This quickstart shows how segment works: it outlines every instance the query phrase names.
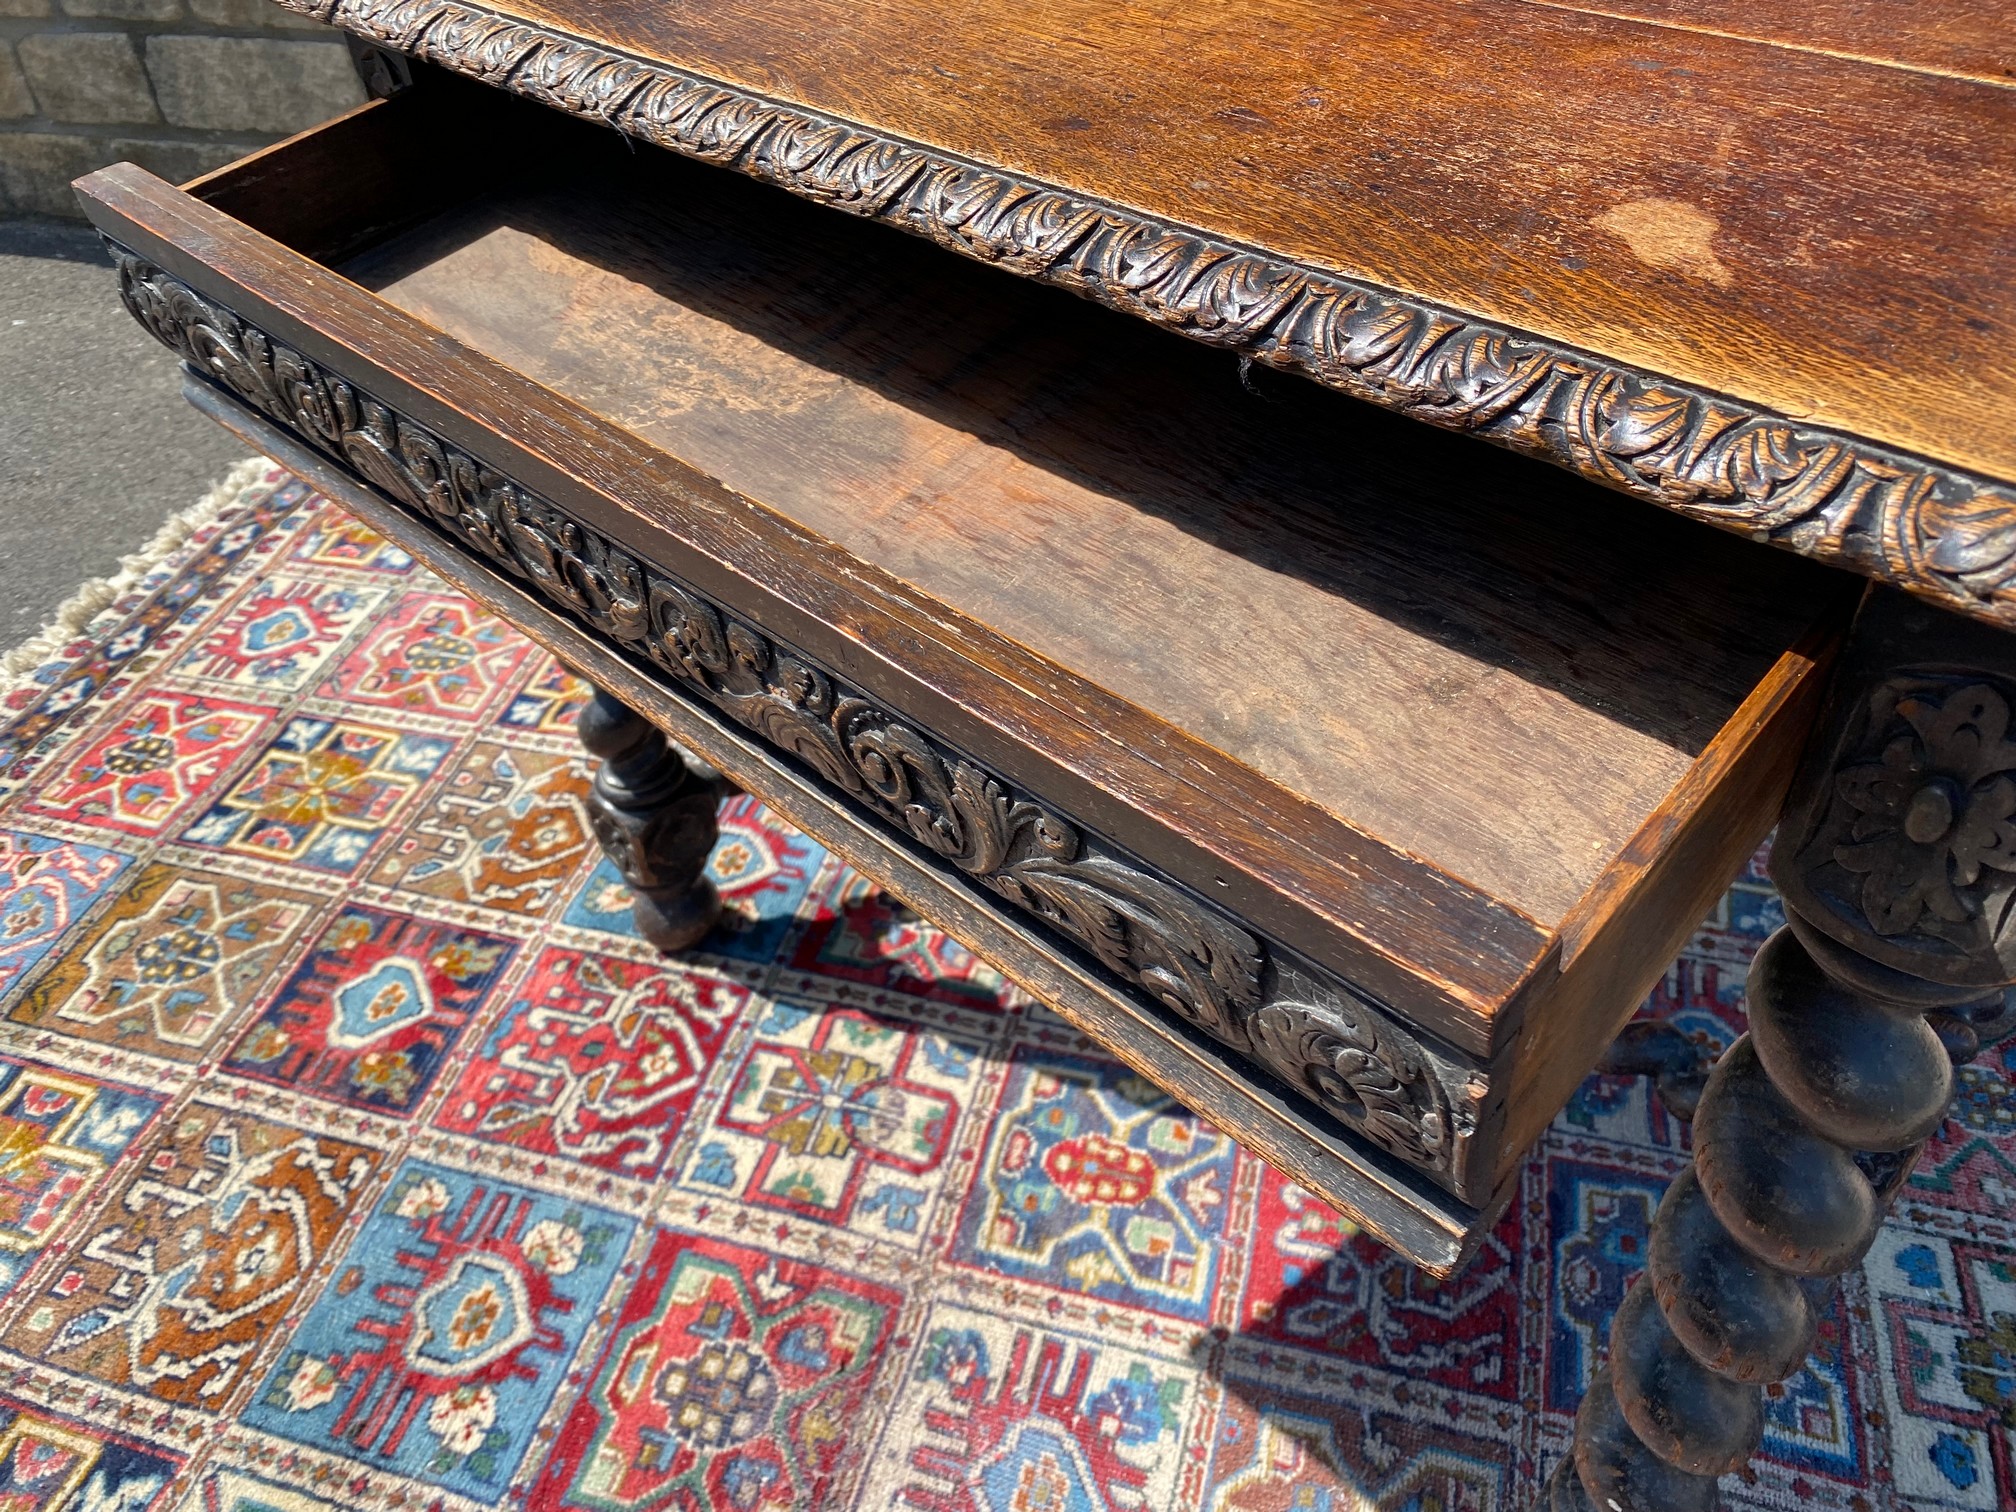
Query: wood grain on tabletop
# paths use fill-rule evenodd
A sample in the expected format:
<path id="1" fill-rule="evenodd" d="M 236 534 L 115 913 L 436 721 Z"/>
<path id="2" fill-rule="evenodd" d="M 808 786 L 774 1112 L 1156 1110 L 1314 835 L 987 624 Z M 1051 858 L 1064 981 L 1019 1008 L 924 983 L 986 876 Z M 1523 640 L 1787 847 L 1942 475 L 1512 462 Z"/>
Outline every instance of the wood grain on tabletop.
<path id="1" fill-rule="evenodd" d="M 2016 27 L 2002 0 L 1732 0 L 1530 0 L 1559 9 L 1647 21 L 1692 30 L 1721 33 L 1783 46 L 1931 72 L 1952 73 L 1994 83 L 2016 83 Z"/>
<path id="2" fill-rule="evenodd" d="M 1052 291 L 1027 286 L 721 173 L 671 161 L 631 165 L 604 181 L 500 199 L 443 219 L 346 270 L 405 310 L 622 425 L 691 465 L 1385 840 L 1552 927 L 1575 905 L 1814 614 L 1828 574 L 1673 519 L 1530 462 L 1390 417 L 1272 374 L 1257 395 L 1241 388 L 1233 360 Z"/>
<path id="3" fill-rule="evenodd" d="M 1199 0 L 1183 5 L 1112 4 L 1110 0 L 738 0 L 671 8 L 652 0 L 505 0 L 494 8 L 732 84 L 1562 341 L 1785 413 L 2009 480 L 2016 475 L 2016 93 L 1991 83 L 1516 0 Z"/>

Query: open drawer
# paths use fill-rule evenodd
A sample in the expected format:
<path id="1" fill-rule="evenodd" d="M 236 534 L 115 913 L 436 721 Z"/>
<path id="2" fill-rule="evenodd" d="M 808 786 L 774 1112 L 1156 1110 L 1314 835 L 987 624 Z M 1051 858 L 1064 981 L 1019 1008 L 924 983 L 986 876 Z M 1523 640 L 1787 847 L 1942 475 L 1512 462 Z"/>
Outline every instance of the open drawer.
<path id="1" fill-rule="evenodd" d="M 1430 1269 L 1449 1270 L 1501 1202 L 1518 1162 L 1776 815 L 1852 587 L 1826 570 L 1687 523 L 1533 463 L 1278 376 L 1243 375 L 1233 358 L 717 169 L 686 162 L 474 86 L 433 78 L 179 190 L 123 164 L 80 181 L 137 318 L 189 361 L 196 402 L 386 530 L 978 950 L 1152 1079 Z"/>

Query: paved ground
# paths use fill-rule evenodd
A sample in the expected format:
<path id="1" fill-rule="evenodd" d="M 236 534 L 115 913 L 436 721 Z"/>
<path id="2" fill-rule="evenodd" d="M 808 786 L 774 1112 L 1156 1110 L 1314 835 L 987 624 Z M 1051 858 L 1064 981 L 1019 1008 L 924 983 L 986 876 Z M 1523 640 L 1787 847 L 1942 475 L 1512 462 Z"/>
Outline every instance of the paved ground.
<path id="1" fill-rule="evenodd" d="M 246 449 L 181 401 L 177 360 L 142 332 L 119 303 L 113 274 L 93 231 L 59 223 L 0 219 L 0 652 L 32 635 L 82 580 L 112 571 L 120 557 L 151 538 L 163 518 L 197 501 Z"/>

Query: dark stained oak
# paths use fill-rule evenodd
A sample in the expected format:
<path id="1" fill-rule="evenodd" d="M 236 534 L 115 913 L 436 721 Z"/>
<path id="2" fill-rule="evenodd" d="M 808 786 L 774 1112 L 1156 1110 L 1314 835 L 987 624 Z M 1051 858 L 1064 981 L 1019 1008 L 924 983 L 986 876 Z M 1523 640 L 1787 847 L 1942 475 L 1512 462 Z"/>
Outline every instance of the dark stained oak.
<path id="1" fill-rule="evenodd" d="M 1511 1196 L 1526 1147 L 1602 1052 L 1790 796 L 1772 859 L 1789 918 L 1752 967 L 1750 1031 L 1694 1086 L 1694 1165 L 1673 1188 L 1544 1504 L 1628 1512 L 1710 1507 L 1762 1435 L 1760 1386 L 1797 1368 L 1832 1277 L 1859 1259 L 1951 1099 L 1954 1065 L 2016 1025 L 2016 825 L 2005 812 L 2015 752 L 2016 539 L 2016 70 L 2006 6 L 1652 0 L 1027 0 L 280 0 L 349 31 L 397 93 L 177 190 L 127 165 L 80 182 L 136 320 L 185 361 L 191 401 L 327 490 L 595 680 L 596 832 L 634 887 L 646 937 L 678 949 L 708 929 L 714 788 L 666 747 L 668 731 L 970 944 L 1132 1067 L 1437 1274 L 1449 1274 Z"/>
<path id="2" fill-rule="evenodd" d="M 1203 1037 L 1145 1016 L 1139 1003 L 1096 972 L 1049 947 L 1038 932 L 950 881 L 885 832 L 851 821 L 811 777 L 778 760 L 761 743 L 681 699 L 669 698 L 631 662 L 517 585 L 444 542 L 441 537 L 291 435 L 199 380 L 188 379 L 186 393 L 197 408 L 316 486 L 582 673 L 650 713 L 654 723 L 748 787 L 781 815 L 877 883 L 903 898 L 1141 1074 L 1220 1127 L 1240 1130 L 1240 1139 L 1435 1276 L 1451 1276 L 1480 1241 L 1510 1194 L 1510 1185 L 1473 1209 L 1391 1160 L 1310 1123 L 1302 1108 L 1267 1083 L 1236 1074 Z"/>
<path id="3" fill-rule="evenodd" d="M 1524 1151 L 1775 816 L 1855 581 L 1614 495 L 1528 459 L 1417 425 L 921 243 L 480 89 L 435 80 L 176 191 L 131 167 L 92 175 L 81 192 L 114 242 L 129 305 L 223 403 L 252 407 L 376 501 L 536 587 L 551 607 L 656 679 L 641 711 L 684 700 L 818 774 L 849 827 L 906 832 L 992 940 L 1042 935 L 1059 960 L 1095 956 L 1129 1013 L 1107 1018 L 1113 1044 L 1185 1098 L 1246 1110 L 1232 1126 L 1437 1267 L 1487 1223 Z M 1152 1044 L 1174 1032 L 1193 1048 L 1173 1062 Z M 441 192 L 408 159 L 425 140 Z M 1019 980 L 1052 980 L 1015 945 Z M 756 791 L 777 771 L 725 768 Z"/>
<path id="4" fill-rule="evenodd" d="M 1866 598 L 1774 844 L 1770 869 L 1784 896 L 1787 921 L 1756 953 L 1747 980 L 1748 1028 L 1711 1072 L 1693 1115 L 1693 1163 L 1670 1188 L 1650 1227 L 1646 1270 L 1613 1319 L 1609 1369 L 1598 1374 L 1578 1416 L 1574 1452 L 1555 1466 L 1547 1504 L 1646 1512 L 1715 1505 L 1715 1478 L 1742 1470 L 1763 1435 L 1763 1391 L 1801 1365 L 1838 1275 L 1860 1262 L 1953 1099 L 1956 1066 L 2015 1027 L 2016 934 L 2008 901 L 2016 886 L 2004 800 L 2016 750 L 2004 737 L 2016 706 L 2016 642 L 1875 590 Z M 1982 833 L 2002 839 L 1979 865 L 1951 864 Z"/>
<path id="5" fill-rule="evenodd" d="M 1611 1041 L 1763 838 L 1757 827 L 1759 798 L 1775 803 L 1791 780 L 1800 747 L 1778 732 L 1811 727 L 1826 680 L 1813 672 L 1832 663 L 1836 626 L 1829 621 L 1775 666 L 1751 693 L 1749 700 L 1564 923 L 1564 968 L 1554 988 L 1525 1017 L 1505 1092 L 1509 1112 L 1500 1147 L 1501 1170 L 1512 1169 L 1586 1075 L 1590 1047 Z"/>
<path id="6" fill-rule="evenodd" d="M 1223 360 L 721 177 L 665 165 L 657 194 L 575 186 L 492 199 L 381 249 L 347 270 L 401 307 L 599 412 L 1018 641 L 1558 932 L 1577 967 L 1530 1012 L 1513 1068 L 1502 1160 L 1514 1163 L 1583 1074 L 1593 1025 L 1629 1011 L 1757 840 L 1758 800 L 1788 780 L 1793 745 L 1756 735 L 1811 716 L 1811 660 L 1770 667 L 1810 609 L 1754 623 L 1780 581 L 1768 556 L 1687 533 L 1648 510 L 1614 522 L 1597 491 L 1463 450 L 1276 381 L 1258 395 L 1234 387 Z M 1758 712 L 1730 718 L 1761 681 Z"/>
<path id="7" fill-rule="evenodd" d="M 520 162 L 537 135 L 535 118 L 527 112 L 498 112 L 488 90 L 444 76 L 389 109 L 374 99 L 313 130 L 254 152 L 196 181 L 207 202 L 234 218 L 257 226 L 317 260 L 333 263 L 442 212 L 444 207 L 479 193 Z M 442 160 L 457 164 L 454 183 L 443 184 Z"/>
<path id="8" fill-rule="evenodd" d="M 671 954 L 697 945 L 712 928 L 721 911 L 721 898 L 706 866 L 719 836 L 715 809 L 720 796 L 713 783 L 692 769 L 654 726 L 600 688 L 579 716 L 577 728 L 583 745 L 599 763 L 586 803 L 595 839 L 633 894 L 632 917 L 640 937 Z"/>
<path id="9" fill-rule="evenodd" d="M 1382 170 L 1361 186 L 1329 160 L 1335 136 L 1282 144 L 1282 121 L 1233 103 L 1197 119 L 1185 94 L 1149 119 L 1157 91 L 1121 89 L 1119 122 L 1152 127 L 1153 154 L 1093 134 L 1095 161 L 988 158 L 963 139 L 917 136 L 817 100 L 765 93 L 706 50 L 689 66 L 634 51 L 621 31 L 629 6 L 569 8 L 580 28 L 458 0 L 287 0 L 365 41 L 688 157 L 731 168 L 848 212 L 1411 417 L 1489 440 L 1697 520 L 1883 580 L 1969 616 L 2016 628 L 2016 492 L 1950 446 L 1976 398 L 1999 404 L 2008 370 L 1995 321 L 2006 308 L 2007 157 L 1979 144 L 2008 110 L 2001 86 L 1974 84 L 1967 115 L 1894 145 L 1938 157 L 1874 162 L 1893 205 L 1882 223 L 1865 195 L 1836 196 L 1803 153 L 1810 131 L 1750 133 L 1741 115 L 1814 59 L 1889 80 L 1969 84 L 1907 67 L 1529 4 L 1523 17 L 1565 17 L 1631 49 L 1584 57 L 1558 37 L 1556 66 L 1590 64 L 1559 92 L 1540 58 L 1511 75 L 1466 64 L 1497 51 L 1480 45 L 1475 16 L 1522 0 L 1410 8 L 1406 20 L 1432 94 L 1451 67 L 1483 126 L 1510 124 L 1511 137 L 1471 143 L 1471 116 L 1433 120 L 1394 202 Z M 1491 304 L 1517 238 L 1481 212 L 1510 154 L 1553 150 L 1556 185 L 1523 184 L 1518 236 L 1632 157 L 1625 145 L 1679 140 L 1657 95 L 1677 82 L 1692 126 L 1716 131 L 1706 164 L 1723 200 L 1772 206 L 1774 244 L 1751 237 L 1742 289 L 1726 257 L 1741 230 L 1669 189 L 1640 189 L 1595 209 L 1587 226 L 1624 245 L 1638 268 L 1723 290 L 1716 309 L 1689 309 L 1686 290 L 1615 283 L 1615 259 L 1572 253 L 1560 262 L 1566 285 L 1521 272 L 1520 300 L 1555 311 L 1556 325 L 1525 323 Z M 1193 138 L 1210 144 L 1228 122 L 1260 132 L 1288 155 L 1235 155 L 1238 172 L 1273 167 L 1273 178 L 1233 186 L 1253 225 L 1184 220 L 1161 200 L 1130 200 L 1107 179 L 1137 166 L 1163 196 L 1209 206 L 1222 182 L 1169 179 Z M 1829 162 L 1839 174 L 1923 103 L 1899 96 L 1865 133 L 1833 80 L 1811 79 L 1855 134 Z M 1552 111 L 1556 93 L 1590 107 L 1573 129 L 1622 107 L 1633 124 L 1595 164 Z M 1398 211 L 1400 246 L 1434 255 L 1426 283 L 1353 258 Z M 1309 59 L 1247 51 L 1213 77 L 1279 91 Z M 1383 62 L 1377 17 L 1335 12 L 1355 27 L 1334 60 L 1355 84 Z M 931 52 L 931 75 L 908 81 L 956 123 L 972 118 L 966 80 Z M 1092 131 L 1090 117 L 1026 118 L 1011 100 L 987 100 L 1002 129 L 1041 149 L 1056 129 Z M 1988 195 L 1987 239 L 1906 243 L 1956 219 L 1951 192 Z M 1057 51 L 1056 6 L 992 18 L 1023 52 Z M 1152 46 L 1181 35 L 1129 36 L 1122 28 L 1087 44 L 1108 55 L 1138 44 L 1143 77 L 1183 77 L 1195 47 L 1166 69 Z M 1102 93 L 1127 81 L 1010 61 L 1015 81 Z M 1736 92 L 1696 98 L 1703 41 L 1729 47 Z M 1941 439 L 1882 429 L 1877 413 L 1959 420 Z M 1351 111 L 1413 99 L 1404 70 L 1381 95 L 1344 91 Z M 1857 232 L 1817 250 L 1807 229 L 1788 253 L 1783 232 L 1843 220 Z M 1318 198 L 1269 223 L 1268 204 L 1316 186 Z M 1659 314 L 1624 331 L 1611 319 L 1623 305 Z M 1341 91 L 1309 86 L 1296 102 L 1326 109 Z M 1798 394 L 1770 387 L 1814 355 Z M 1680 58 L 1639 56 L 1660 38 L 1679 38 Z M 1878 407 L 1837 407 L 1863 379 Z M 1736 364 L 1718 376 L 1695 361 L 1704 352 Z M 718 30 L 732 7 L 685 18 Z M 1618 300 L 1577 305 L 1607 280 Z M 1953 331 L 1936 364 L 1915 361 Z M 1368 150 L 1375 167 L 1397 156 L 1384 145 Z"/>
<path id="10" fill-rule="evenodd" d="M 1383 996 L 1429 995 L 1422 1012 L 1456 1044 L 1487 1052 L 1495 1043 L 1494 1010 L 1525 983 L 1549 945 L 1533 921 L 1214 754 L 1208 746 L 1038 659 L 1012 641 L 903 590 L 887 576 L 604 419 L 475 352 L 343 279 L 135 169 L 115 168 L 84 181 L 82 193 L 101 226 L 178 276 L 194 279 L 254 318 L 271 337 L 369 374 L 379 396 L 446 437 L 478 446 L 520 480 L 649 555 L 675 562 L 687 580 L 868 685 L 1010 777 L 1061 797 L 1086 821 L 1128 835 L 1143 858 L 1201 879 L 1206 891 L 1300 947 L 1326 957 L 1342 945 L 1356 979 Z M 1131 817 L 1145 810 L 1177 824 L 1136 828 Z"/>

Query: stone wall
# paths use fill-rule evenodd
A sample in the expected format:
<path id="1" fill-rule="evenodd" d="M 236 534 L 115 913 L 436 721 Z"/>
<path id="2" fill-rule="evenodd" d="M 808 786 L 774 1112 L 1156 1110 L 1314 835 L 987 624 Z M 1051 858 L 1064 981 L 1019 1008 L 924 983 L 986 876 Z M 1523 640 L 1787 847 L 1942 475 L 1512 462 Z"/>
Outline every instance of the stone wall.
<path id="1" fill-rule="evenodd" d="M 171 181 L 182 182 L 281 137 L 309 128 L 365 98 L 340 35 L 262 0 L 0 0 L 0 213 L 80 217 L 70 180 L 113 162 L 132 161 Z"/>

